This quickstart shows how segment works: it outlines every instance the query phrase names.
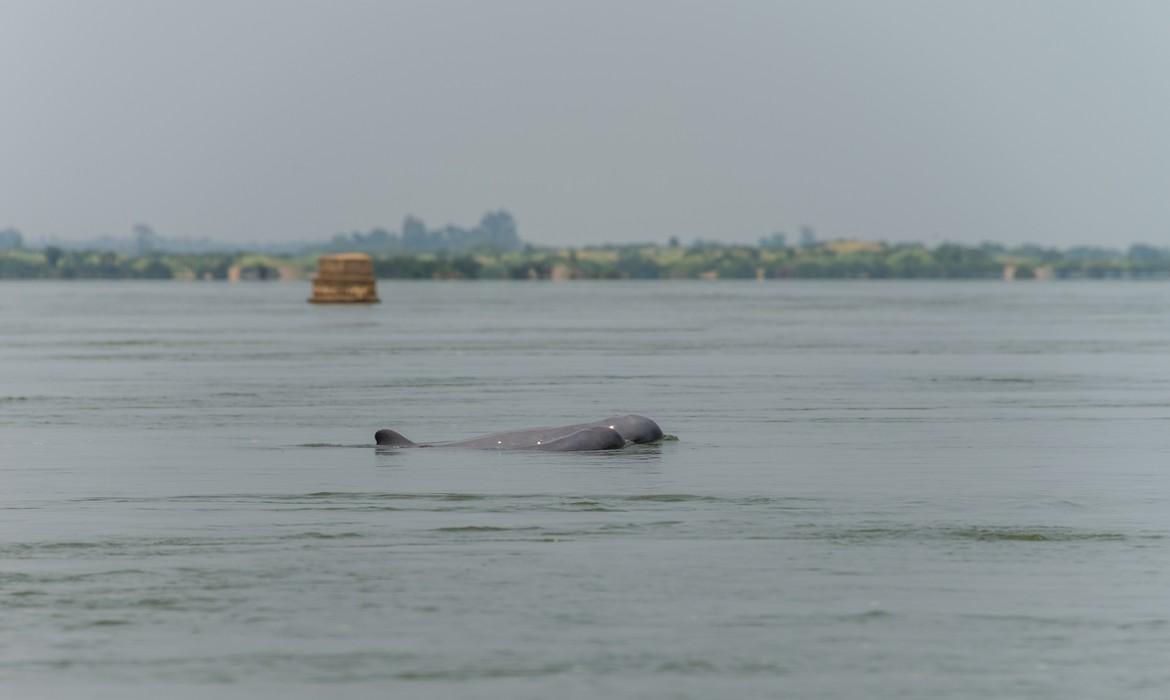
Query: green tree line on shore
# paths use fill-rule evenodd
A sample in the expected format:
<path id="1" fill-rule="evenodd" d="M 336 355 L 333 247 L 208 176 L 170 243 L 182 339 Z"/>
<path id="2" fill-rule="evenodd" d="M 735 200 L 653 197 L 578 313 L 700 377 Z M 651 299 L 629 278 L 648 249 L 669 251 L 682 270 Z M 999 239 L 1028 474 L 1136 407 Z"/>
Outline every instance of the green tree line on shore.
<path id="1" fill-rule="evenodd" d="M 1135 244 L 1124 251 L 1086 247 L 1062 249 L 1033 246 L 1007 247 L 995 244 L 972 246 L 949 243 L 931 247 L 913 243 L 886 244 L 856 241 L 806 242 L 794 247 L 762 241 L 760 246 L 697 243 L 690 246 L 628 245 L 560 249 L 525 246 L 519 250 L 466 252 L 439 251 L 413 254 L 386 253 L 373 255 L 377 276 L 386 279 L 947 279 L 1053 278 L 1057 279 L 1170 278 L 1170 249 Z M 294 279 L 311 275 L 316 265 L 316 255 L 283 256 L 248 253 L 175 254 L 152 252 L 134 255 L 102 251 L 68 250 L 52 246 L 41 249 L 14 248 L 0 251 L 0 279 Z"/>

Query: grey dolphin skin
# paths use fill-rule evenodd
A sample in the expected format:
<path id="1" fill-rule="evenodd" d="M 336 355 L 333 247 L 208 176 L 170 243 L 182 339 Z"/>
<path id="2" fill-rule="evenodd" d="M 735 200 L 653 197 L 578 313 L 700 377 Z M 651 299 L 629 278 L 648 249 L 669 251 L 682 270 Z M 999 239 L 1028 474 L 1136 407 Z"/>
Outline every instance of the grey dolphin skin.
<path id="1" fill-rule="evenodd" d="M 454 447 L 476 449 L 532 449 L 556 451 L 584 451 L 618 449 L 629 443 L 647 443 L 661 440 L 664 434 L 654 421 L 643 416 L 627 415 L 607 418 L 595 422 L 553 427 L 541 427 L 518 431 L 496 433 L 462 441 L 419 444 L 394 431 L 385 429 L 375 432 L 375 440 L 378 446 L 401 447 Z"/>

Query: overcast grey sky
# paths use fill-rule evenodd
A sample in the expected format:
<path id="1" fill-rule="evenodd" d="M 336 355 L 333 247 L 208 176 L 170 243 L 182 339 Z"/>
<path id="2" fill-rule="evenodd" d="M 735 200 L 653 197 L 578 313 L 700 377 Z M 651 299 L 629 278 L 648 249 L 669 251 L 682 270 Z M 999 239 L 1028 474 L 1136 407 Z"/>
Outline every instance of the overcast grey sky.
<path id="1" fill-rule="evenodd" d="M 412 212 L 433 225 L 475 222 L 485 210 L 504 207 L 515 213 L 524 239 L 547 244 L 702 238 L 743 242 L 808 222 L 824 237 L 1098 244 L 1170 243 L 1170 1 L 975 1 L 560 2 L 551 0 L 378 2 L 267 0 L 120 1 L 0 0 L 0 227 L 15 226 L 30 236 L 128 235 L 134 222 L 149 222 L 160 234 L 246 241 L 322 238 L 344 230 L 397 227 Z"/>

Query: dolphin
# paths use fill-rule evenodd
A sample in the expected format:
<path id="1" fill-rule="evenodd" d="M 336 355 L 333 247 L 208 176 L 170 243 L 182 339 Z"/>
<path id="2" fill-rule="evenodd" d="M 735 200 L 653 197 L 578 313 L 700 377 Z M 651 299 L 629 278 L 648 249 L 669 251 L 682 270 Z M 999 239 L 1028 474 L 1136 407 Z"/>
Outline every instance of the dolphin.
<path id="1" fill-rule="evenodd" d="M 658 425 L 651 419 L 636 415 L 613 416 L 595 422 L 551 427 L 540 427 L 517 431 L 495 433 L 461 441 L 433 443 L 415 443 L 396 431 L 385 429 L 375 432 L 375 440 L 378 446 L 404 447 L 455 447 L 475 449 L 533 449 L 557 451 L 577 451 L 618 449 L 629 443 L 647 443 L 662 440 L 663 433 Z"/>

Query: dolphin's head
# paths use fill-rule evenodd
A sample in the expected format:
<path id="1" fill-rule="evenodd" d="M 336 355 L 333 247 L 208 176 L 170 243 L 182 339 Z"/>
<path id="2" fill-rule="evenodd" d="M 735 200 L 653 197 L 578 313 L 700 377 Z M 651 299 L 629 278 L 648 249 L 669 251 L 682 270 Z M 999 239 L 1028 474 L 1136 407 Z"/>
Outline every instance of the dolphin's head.
<path id="1" fill-rule="evenodd" d="M 652 420 L 643 416 L 635 415 L 627 415 L 608 418 L 604 420 L 605 426 L 617 431 L 625 440 L 635 443 L 647 443 L 656 442 L 662 439 L 664 435 L 660 427 Z"/>
<path id="2" fill-rule="evenodd" d="M 413 446 L 416 444 L 397 432 L 389 429 L 381 429 L 376 432 L 374 437 L 377 445 L 382 446 L 404 447 Z"/>

